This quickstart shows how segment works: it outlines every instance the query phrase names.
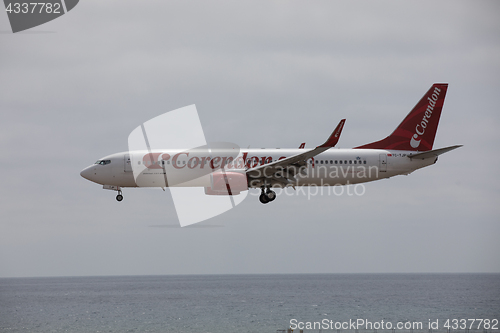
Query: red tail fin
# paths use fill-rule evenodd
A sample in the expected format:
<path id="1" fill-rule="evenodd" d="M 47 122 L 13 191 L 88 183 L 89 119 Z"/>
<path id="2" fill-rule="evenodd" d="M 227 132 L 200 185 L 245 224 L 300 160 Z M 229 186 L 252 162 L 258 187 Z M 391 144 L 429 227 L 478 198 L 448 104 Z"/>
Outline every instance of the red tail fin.
<path id="1" fill-rule="evenodd" d="M 435 83 L 416 105 L 391 135 L 382 140 L 357 147 L 355 148 L 374 149 L 387 149 L 416 151 L 425 151 L 432 150 L 433 144 L 435 137 L 448 86 L 448 84 L 439 84 Z"/>

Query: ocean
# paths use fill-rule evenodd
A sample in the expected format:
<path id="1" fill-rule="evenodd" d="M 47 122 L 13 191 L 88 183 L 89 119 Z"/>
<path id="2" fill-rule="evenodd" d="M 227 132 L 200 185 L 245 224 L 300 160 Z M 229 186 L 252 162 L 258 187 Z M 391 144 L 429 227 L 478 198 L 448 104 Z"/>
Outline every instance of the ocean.
<path id="1" fill-rule="evenodd" d="M 361 332 L 447 332 L 445 325 L 447 320 L 452 332 L 499 332 L 500 306 L 500 274 L 312 274 L 278 275 L 215 275 L 147 276 L 73 277 L 28 278 L 0 278 L 0 332 L 228 332 L 275 332 L 292 327 L 296 333 L 302 328 L 307 332 Z M 365 324 L 354 328 L 353 323 Z M 429 322 L 434 324 L 429 331 Z M 479 323 L 479 319 L 489 320 Z"/>

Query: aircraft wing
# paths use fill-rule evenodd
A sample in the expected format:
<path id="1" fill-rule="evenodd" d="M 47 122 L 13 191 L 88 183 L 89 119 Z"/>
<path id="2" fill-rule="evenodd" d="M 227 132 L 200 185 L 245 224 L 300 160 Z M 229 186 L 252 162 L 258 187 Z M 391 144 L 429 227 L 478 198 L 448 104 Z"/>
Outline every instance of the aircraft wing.
<path id="1" fill-rule="evenodd" d="M 307 160 L 335 146 L 337 143 L 345 123 L 345 119 L 342 119 L 339 123 L 326 142 L 319 146 L 311 150 L 283 159 L 253 168 L 247 170 L 248 177 L 253 179 L 266 178 L 271 178 L 277 181 L 285 183 L 289 183 L 288 179 L 292 178 L 299 172 L 299 168 L 305 166 Z"/>

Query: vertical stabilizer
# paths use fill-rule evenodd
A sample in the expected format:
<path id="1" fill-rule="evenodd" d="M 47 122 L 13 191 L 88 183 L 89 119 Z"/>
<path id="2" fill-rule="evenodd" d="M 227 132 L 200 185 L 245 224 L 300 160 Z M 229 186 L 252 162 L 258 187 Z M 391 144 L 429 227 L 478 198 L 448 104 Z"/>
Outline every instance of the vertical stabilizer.
<path id="1" fill-rule="evenodd" d="M 387 149 L 417 151 L 427 151 L 432 149 L 436 133 L 448 86 L 448 84 L 442 83 L 435 83 L 416 105 L 391 135 L 381 140 L 354 148 L 373 149 Z"/>

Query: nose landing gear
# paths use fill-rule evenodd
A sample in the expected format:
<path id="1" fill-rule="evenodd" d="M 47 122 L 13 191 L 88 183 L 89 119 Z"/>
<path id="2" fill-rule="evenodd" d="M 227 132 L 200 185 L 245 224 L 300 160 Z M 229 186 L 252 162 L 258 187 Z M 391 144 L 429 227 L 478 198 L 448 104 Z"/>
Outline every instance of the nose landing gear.
<path id="1" fill-rule="evenodd" d="M 266 189 L 266 191 L 263 187 L 262 190 L 260 197 L 259 195 L 259 200 L 262 204 L 266 204 L 276 199 L 276 193 L 269 188 Z"/>
<path id="2" fill-rule="evenodd" d="M 112 185 L 103 185 L 103 189 L 117 191 L 118 193 L 116 197 L 116 200 L 120 202 L 123 200 L 123 196 L 122 194 L 121 187 L 120 186 Z"/>

